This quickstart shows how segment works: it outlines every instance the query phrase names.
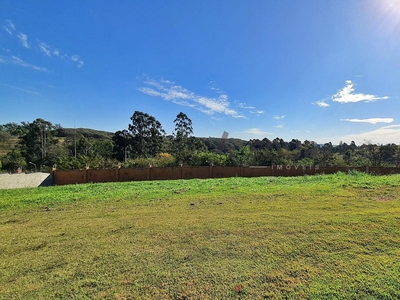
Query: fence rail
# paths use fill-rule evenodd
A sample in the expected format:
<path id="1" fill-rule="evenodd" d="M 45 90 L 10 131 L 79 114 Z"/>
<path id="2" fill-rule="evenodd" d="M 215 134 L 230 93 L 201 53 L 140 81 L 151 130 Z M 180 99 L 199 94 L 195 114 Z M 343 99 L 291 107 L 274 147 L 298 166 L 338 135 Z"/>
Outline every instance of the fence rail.
<path id="1" fill-rule="evenodd" d="M 351 170 L 355 170 L 368 173 L 385 175 L 388 174 L 400 174 L 400 168 L 390 167 L 341 167 L 337 166 L 331 167 L 305 166 L 294 166 L 275 165 L 262 167 L 256 166 L 241 167 L 209 166 L 190 167 L 186 166 L 180 167 L 139 168 L 100 169 L 102 170 L 91 169 L 64 171 L 53 171 L 53 181 L 55 185 L 61 185 L 87 183 L 114 182 L 139 181 L 150 180 L 163 180 L 192 179 L 197 178 L 201 179 L 212 178 L 241 177 L 281 176 L 297 176 L 321 174 L 332 174 L 338 172 L 347 172 Z"/>

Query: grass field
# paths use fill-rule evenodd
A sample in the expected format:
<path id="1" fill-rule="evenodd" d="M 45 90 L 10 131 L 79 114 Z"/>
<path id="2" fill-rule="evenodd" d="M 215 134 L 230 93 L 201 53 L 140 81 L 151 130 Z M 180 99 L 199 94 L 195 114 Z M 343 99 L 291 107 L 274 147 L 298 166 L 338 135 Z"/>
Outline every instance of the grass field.
<path id="1" fill-rule="evenodd" d="M 0 190 L 0 299 L 400 299 L 400 176 L 373 176 L 357 173 L 347 175 L 339 173 L 334 175 L 310 176 L 290 178 L 239 178 L 118 183 L 75 185 L 32 189 Z"/>

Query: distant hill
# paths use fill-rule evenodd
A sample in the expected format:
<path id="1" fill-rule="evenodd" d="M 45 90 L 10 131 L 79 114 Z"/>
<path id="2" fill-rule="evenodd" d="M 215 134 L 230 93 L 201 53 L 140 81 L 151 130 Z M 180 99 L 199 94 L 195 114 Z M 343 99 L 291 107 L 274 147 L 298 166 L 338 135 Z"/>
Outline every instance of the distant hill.
<path id="1" fill-rule="evenodd" d="M 101 131 L 87 128 L 58 128 L 56 136 L 59 137 L 71 137 L 76 135 L 78 137 L 84 137 L 94 139 L 99 139 L 104 140 L 111 139 L 114 134 L 115 133 L 105 131 Z"/>

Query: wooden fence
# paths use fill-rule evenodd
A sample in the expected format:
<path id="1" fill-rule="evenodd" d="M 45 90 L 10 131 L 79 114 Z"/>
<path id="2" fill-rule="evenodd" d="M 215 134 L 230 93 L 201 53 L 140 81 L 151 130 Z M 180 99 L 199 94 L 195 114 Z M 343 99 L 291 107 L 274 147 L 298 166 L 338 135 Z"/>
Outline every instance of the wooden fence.
<path id="1" fill-rule="evenodd" d="M 61 185 L 85 183 L 110 182 L 142 181 L 147 180 L 165 180 L 188 179 L 198 178 L 201 179 L 211 178 L 240 177 L 282 176 L 297 176 L 321 174 L 332 174 L 338 172 L 347 172 L 351 170 L 355 170 L 368 173 L 385 175 L 386 174 L 400 174 L 400 168 L 388 167 L 342 167 L 294 166 L 275 165 L 271 166 L 228 167 L 224 166 L 173 167 L 147 168 L 135 168 L 101 169 L 103 170 L 90 169 L 66 171 L 53 171 L 53 178 L 54 185 Z"/>

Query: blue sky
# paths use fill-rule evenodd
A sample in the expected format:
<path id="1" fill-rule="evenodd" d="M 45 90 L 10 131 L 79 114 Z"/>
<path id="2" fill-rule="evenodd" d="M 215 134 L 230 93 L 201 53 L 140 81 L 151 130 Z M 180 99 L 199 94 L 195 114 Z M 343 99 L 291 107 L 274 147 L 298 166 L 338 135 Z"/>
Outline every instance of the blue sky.
<path id="1" fill-rule="evenodd" d="M 139 1 L 45 1 L 2 0 L 0 15 L 0 123 L 31 121 L 42 118 L 65 127 L 84 127 L 113 132 L 127 128 L 134 110 L 143 111 L 157 118 L 169 135 L 174 129 L 173 121 L 179 112 L 184 112 L 193 120 L 194 135 L 204 137 L 220 137 L 225 130 L 232 137 L 245 139 L 282 138 L 288 141 L 295 139 L 337 143 L 344 142 L 400 143 L 400 0 L 394 0 L 265 0 Z"/>

